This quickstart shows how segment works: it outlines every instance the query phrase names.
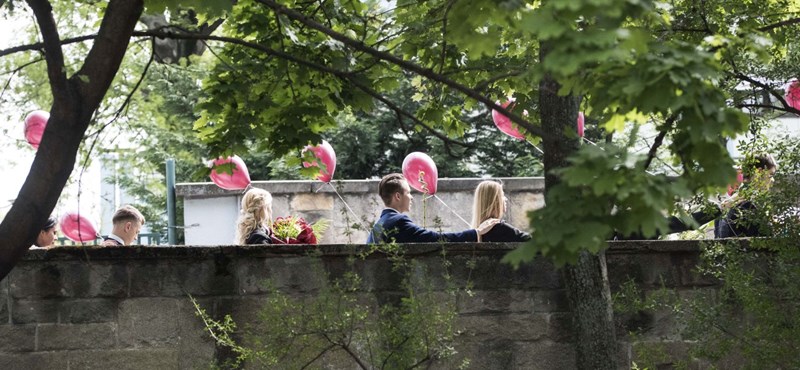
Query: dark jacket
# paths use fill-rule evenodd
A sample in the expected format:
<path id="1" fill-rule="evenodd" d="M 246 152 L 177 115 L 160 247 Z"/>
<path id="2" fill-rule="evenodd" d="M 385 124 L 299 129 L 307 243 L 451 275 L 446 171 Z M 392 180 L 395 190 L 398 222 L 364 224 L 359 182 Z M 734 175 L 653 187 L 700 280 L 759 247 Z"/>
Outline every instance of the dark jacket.
<path id="1" fill-rule="evenodd" d="M 485 234 L 481 238 L 483 242 L 520 242 L 530 240 L 531 238 L 530 234 L 522 231 L 509 224 L 505 223 L 505 221 L 502 221 L 494 226 L 491 230 Z"/>
<path id="2" fill-rule="evenodd" d="M 379 219 L 375 224 L 367 240 L 368 244 L 387 242 L 408 243 L 426 243 L 443 241 L 454 242 L 473 242 L 477 241 L 477 232 L 474 228 L 465 231 L 452 233 L 440 233 L 422 228 L 414 224 L 407 215 L 397 212 L 396 210 L 387 208 L 383 210 Z"/>
<path id="3" fill-rule="evenodd" d="M 756 206 L 750 201 L 745 201 L 738 204 L 729 210 L 725 217 L 716 220 L 714 232 L 716 238 L 750 237 L 765 236 L 760 227 L 759 223 L 755 214 L 756 210 Z"/>
<path id="4" fill-rule="evenodd" d="M 272 242 L 271 234 L 271 230 L 263 228 L 258 228 L 249 234 L 245 242 L 246 245 L 259 244 L 271 244 Z"/>

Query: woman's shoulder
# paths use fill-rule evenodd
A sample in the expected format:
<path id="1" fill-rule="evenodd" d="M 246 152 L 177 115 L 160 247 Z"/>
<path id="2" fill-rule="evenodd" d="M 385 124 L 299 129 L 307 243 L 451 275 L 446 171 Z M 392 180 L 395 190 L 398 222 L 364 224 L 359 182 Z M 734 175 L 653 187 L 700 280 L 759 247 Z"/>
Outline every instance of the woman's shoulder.
<path id="1" fill-rule="evenodd" d="M 249 234 L 246 240 L 245 244 L 271 244 L 271 239 L 268 230 L 264 228 L 258 228 Z"/>

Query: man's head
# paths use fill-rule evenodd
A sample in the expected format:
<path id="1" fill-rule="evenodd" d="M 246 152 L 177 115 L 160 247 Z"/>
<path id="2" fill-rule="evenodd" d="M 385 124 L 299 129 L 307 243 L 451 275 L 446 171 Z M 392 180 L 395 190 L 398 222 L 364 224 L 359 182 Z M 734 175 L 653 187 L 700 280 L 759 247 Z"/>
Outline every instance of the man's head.
<path id="1" fill-rule="evenodd" d="M 125 245 L 130 245 L 137 237 L 141 228 L 145 222 L 143 215 L 135 208 L 129 205 L 125 205 L 117 210 L 112 218 L 113 226 L 113 233 L 123 239 Z"/>
<path id="2" fill-rule="evenodd" d="M 763 185 L 768 189 L 772 182 L 772 177 L 777 170 L 777 163 L 771 155 L 766 153 L 762 153 L 746 160 L 743 165 L 743 179 L 745 183 L 748 183 L 754 181 Z"/>
<path id="3" fill-rule="evenodd" d="M 410 211 L 411 204 L 413 197 L 410 192 L 410 187 L 402 174 L 394 173 L 383 177 L 379 185 L 379 194 L 385 205 L 387 207 L 393 208 L 400 212 L 406 212 Z"/>

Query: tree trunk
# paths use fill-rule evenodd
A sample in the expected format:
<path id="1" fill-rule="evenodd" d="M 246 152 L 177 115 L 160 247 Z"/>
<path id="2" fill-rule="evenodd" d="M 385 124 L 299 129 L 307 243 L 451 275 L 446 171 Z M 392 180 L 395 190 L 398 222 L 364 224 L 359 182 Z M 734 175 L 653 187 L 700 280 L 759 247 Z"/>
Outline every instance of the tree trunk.
<path id="1" fill-rule="evenodd" d="M 46 220 L 50 216 L 73 169 L 77 153 L 93 114 L 101 102 L 118 70 L 136 23 L 143 9 L 143 0 L 112 0 L 108 5 L 96 39 L 81 69 L 70 78 L 66 77 L 60 40 L 49 2 L 45 0 L 28 0 L 29 4 L 33 10 L 43 38 L 49 80 L 54 102 L 50 110 L 50 118 L 28 175 L 13 205 L 0 225 L 0 279 L 4 278 L 34 242 Z"/>
<path id="2" fill-rule="evenodd" d="M 578 369 L 618 369 L 617 349 L 609 287 L 604 254 L 593 255 L 587 252 L 582 252 L 576 263 L 564 267 L 562 271 L 572 314 L 572 322 L 576 343 L 576 364 Z M 558 184 L 559 180 L 553 170 L 567 166 L 566 158 L 578 148 L 579 140 L 575 131 L 580 98 L 573 96 L 558 96 L 559 84 L 547 74 L 540 83 L 539 106 L 543 130 L 554 135 L 543 138 L 546 200 L 546 206 L 559 207 L 547 198 L 547 190 Z M 548 46 L 542 42 L 540 50 L 540 60 L 544 58 Z M 573 132 L 571 136 L 564 135 L 569 131 Z"/>

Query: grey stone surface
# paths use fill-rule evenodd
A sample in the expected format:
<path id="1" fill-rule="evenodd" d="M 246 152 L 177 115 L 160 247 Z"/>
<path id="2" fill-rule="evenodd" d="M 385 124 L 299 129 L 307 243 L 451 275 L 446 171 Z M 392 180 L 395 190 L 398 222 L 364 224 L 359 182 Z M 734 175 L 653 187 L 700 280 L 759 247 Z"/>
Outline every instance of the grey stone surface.
<path id="1" fill-rule="evenodd" d="M 192 260 L 177 260 L 163 261 L 153 260 L 130 264 L 130 297 L 163 297 L 167 296 L 184 297 L 188 294 L 200 296 L 236 294 L 236 280 L 234 268 L 231 259 L 222 254 L 216 254 L 214 259 Z"/>
<path id="2" fill-rule="evenodd" d="M 501 340 L 524 341 L 534 341 L 547 336 L 548 326 L 548 319 L 547 315 L 541 314 L 502 314 L 498 315 L 460 315 L 456 322 L 458 327 L 463 328 L 464 335 L 471 338 L 468 340 Z"/>
<path id="3" fill-rule="evenodd" d="M 268 283 L 279 289 L 291 290 L 297 292 L 307 292 L 317 290 L 328 282 L 324 274 L 324 266 L 318 258 L 306 257 L 291 258 L 255 259 L 243 259 L 238 261 L 237 275 L 239 294 L 258 294 L 268 292 Z"/>
<path id="4" fill-rule="evenodd" d="M 126 266 L 101 262 L 89 262 L 72 261 L 57 263 L 53 262 L 37 263 L 22 262 L 9 274 L 10 288 L 10 294 L 15 298 L 83 297 L 123 297 L 127 295 L 128 278 Z"/>
<path id="5" fill-rule="evenodd" d="M 112 322 L 116 322 L 116 317 L 118 309 L 119 300 L 111 298 L 98 298 L 94 299 L 76 299 L 66 301 L 60 305 L 59 322 L 64 323 L 89 323 Z"/>
<path id="6" fill-rule="evenodd" d="M 116 337 L 116 325 L 112 323 L 106 323 L 96 324 L 87 323 L 83 324 L 42 324 L 37 327 L 37 351 L 89 349 L 103 349 L 115 347 Z"/>
<path id="7" fill-rule="evenodd" d="M 35 350 L 36 334 L 36 325 L 0 325 L 0 352 L 26 352 Z"/>
<path id="8" fill-rule="evenodd" d="M 72 351 L 66 354 L 69 364 L 69 369 L 82 369 L 89 370 L 93 369 L 102 370 L 164 370 L 179 369 L 178 354 L 177 350 L 163 349 L 122 349 L 120 350 L 88 351 Z"/>
<path id="9" fill-rule="evenodd" d="M 179 326 L 181 310 L 181 299 L 175 298 L 134 298 L 120 302 L 118 316 L 118 332 L 119 346 L 125 348 L 160 347 L 174 347 L 180 342 Z"/>
<path id="10" fill-rule="evenodd" d="M 518 290 L 494 290 L 490 291 L 478 290 L 474 290 L 470 292 L 459 292 L 458 296 L 458 312 L 463 314 L 470 313 L 529 313 L 534 311 L 535 307 L 535 292 Z"/>
<path id="11" fill-rule="evenodd" d="M 9 279 L 5 277 L 0 283 L 0 325 L 6 324 L 10 323 L 10 310 L 9 283 Z"/>
<path id="12" fill-rule="evenodd" d="M 562 369 L 576 369 L 575 360 L 574 348 L 569 344 L 542 341 L 540 342 L 516 342 L 514 348 L 514 362 L 512 368 L 517 369 L 541 370 Z"/>
<path id="13" fill-rule="evenodd" d="M 55 323 L 59 321 L 59 312 L 64 301 L 61 299 L 49 299 L 16 299 L 11 302 L 12 312 L 11 319 L 14 324 L 45 323 Z"/>
<path id="14" fill-rule="evenodd" d="M 179 335 L 178 354 L 179 367 L 182 369 L 208 369 L 210 364 L 214 361 L 216 352 L 215 343 L 211 337 L 205 330 L 205 326 L 202 319 L 196 313 L 196 309 L 189 299 L 179 300 L 178 331 Z M 198 304 L 202 307 L 213 306 L 213 300 L 209 299 L 199 299 Z"/>
<path id="15" fill-rule="evenodd" d="M 55 352 L 34 352 L 32 353 L 26 353 L 14 354 L 0 353 L 0 369 L 17 370 L 15 369 L 34 370 L 68 370 L 68 362 L 63 353 Z"/>
<path id="16" fill-rule="evenodd" d="M 385 255 L 375 254 L 365 259 L 354 257 L 368 249 L 362 245 L 216 247 L 205 248 L 179 247 L 63 248 L 29 252 L 7 280 L 10 292 L 5 297 L 0 282 L 0 320 L 4 301 L 7 305 L 5 322 L 0 323 L 0 368 L 139 368 L 204 368 L 215 359 L 226 357 L 206 333 L 186 294 L 191 293 L 217 320 L 230 313 L 242 329 L 253 324 L 260 308 L 269 303 L 266 281 L 292 297 L 308 303 L 325 287 L 352 270 L 362 277 L 361 303 L 370 304 L 376 314 L 380 304 L 397 304 L 407 294 L 401 283 L 405 275 L 415 287 L 432 290 L 433 302 L 454 304 L 459 314 L 454 328 L 461 331 L 455 342 L 457 356 L 434 364 L 433 368 L 452 369 L 468 357 L 473 368 L 487 369 L 570 368 L 574 366 L 569 310 L 559 271 L 549 262 L 540 258 L 516 270 L 498 261 L 517 245 L 461 243 L 457 244 L 412 244 L 401 246 L 409 262 L 406 269 L 396 269 Z M 649 294 L 664 284 L 681 288 L 678 295 L 714 298 L 716 281 L 693 275 L 698 258 L 698 242 L 612 243 L 607 255 L 611 284 L 615 289 L 630 278 Z M 659 312 L 627 318 L 618 331 L 619 339 L 626 339 L 626 326 L 645 329 L 640 338 L 653 343 L 669 343 L 676 355 L 684 344 L 676 331 L 680 326 L 671 316 Z M 343 357 L 331 354 L 320 361 L 321 368 L 346 368 Z M 472 296 L 462 290 L 455 296 L 447 288 L 463 288 L 470 283 Z M 443 261 L 447 261 L 449 280 L 445 278 Z M 334 208 L 341 202 L 335 197 Z"/>

